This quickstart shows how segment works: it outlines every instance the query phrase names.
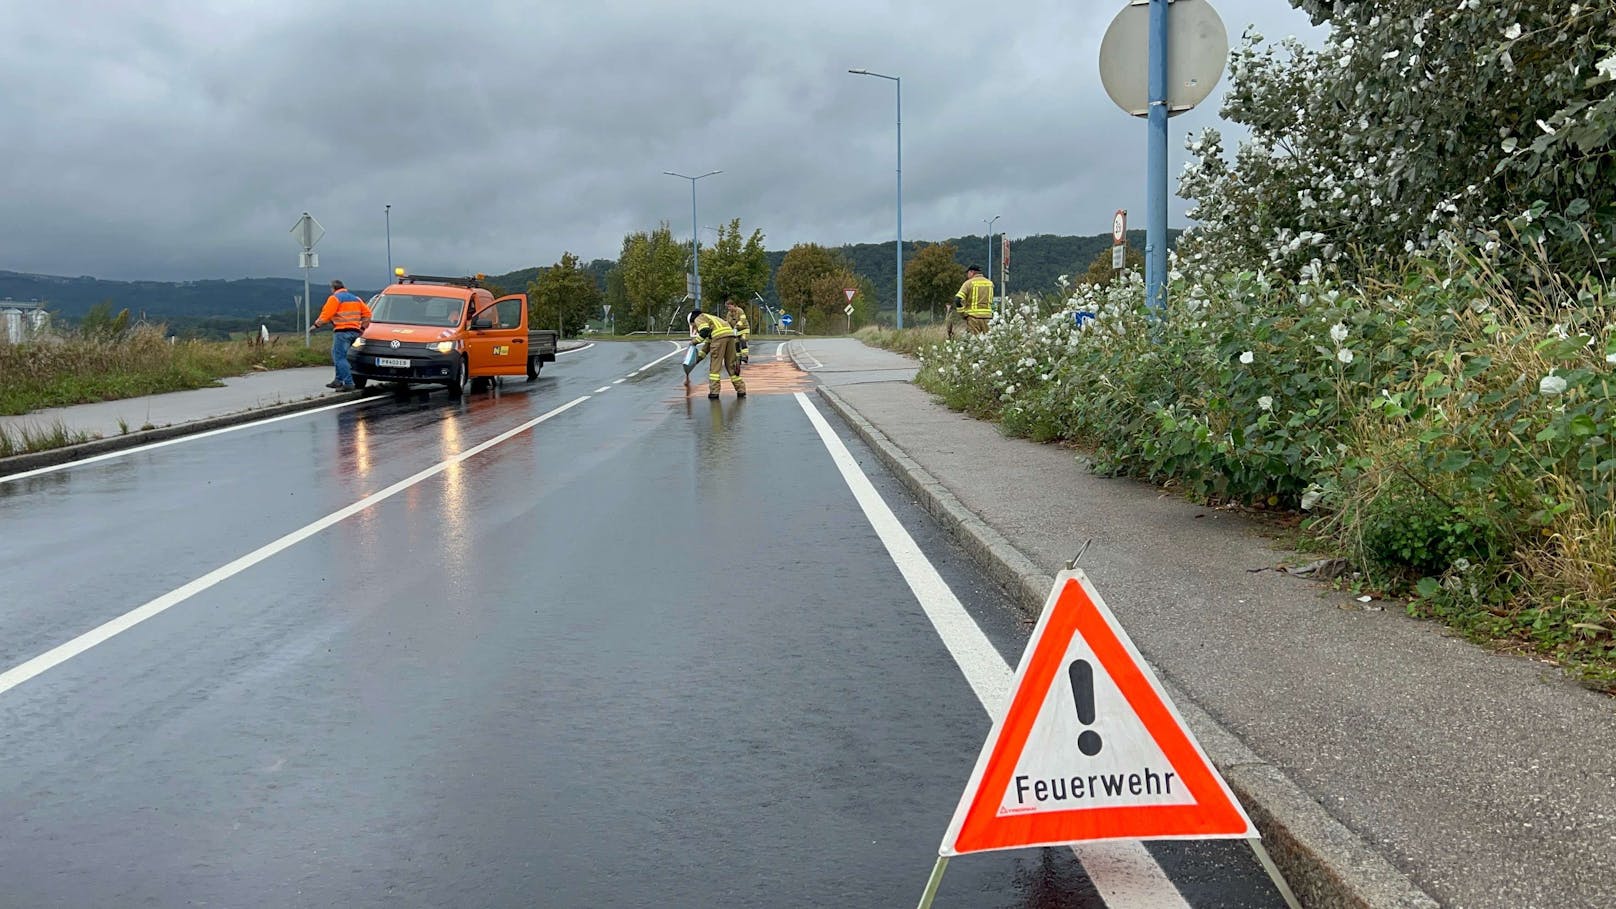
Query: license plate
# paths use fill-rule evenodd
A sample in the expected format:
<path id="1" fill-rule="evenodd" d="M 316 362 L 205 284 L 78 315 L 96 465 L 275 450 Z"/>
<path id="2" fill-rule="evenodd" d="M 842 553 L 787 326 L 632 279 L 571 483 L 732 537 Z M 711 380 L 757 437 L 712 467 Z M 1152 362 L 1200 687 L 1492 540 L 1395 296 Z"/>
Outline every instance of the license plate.
<path id="1" fill-rule="evenodd" d="M 410 360 L 401 358 L 375 357 L 376 366 L 394 368 L 409 368 L 411 364 Z"/>

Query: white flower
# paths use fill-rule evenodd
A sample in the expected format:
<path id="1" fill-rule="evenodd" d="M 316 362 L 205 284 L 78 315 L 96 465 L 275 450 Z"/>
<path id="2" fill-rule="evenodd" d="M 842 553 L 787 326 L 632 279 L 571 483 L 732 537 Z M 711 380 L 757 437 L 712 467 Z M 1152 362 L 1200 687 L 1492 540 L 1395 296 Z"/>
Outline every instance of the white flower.
<path id="1" fill-rule="evenodd" d="M 1065 274 L 1061 274 L 1057 280 L 1058 284 L 1063 288 L 1069 287 L 1069 275 Z"/>
<path id="2" fill-rule="evenodd" d="M 1504 35 L 1505 38 L 1512 41 L 1518 39 L 1521 35 L 1523 30 L 1519 23 L 1514 23 L 1505 30 Z"/>
<path id="3" fill-rule="evenodd" d="M 1616 365 L 1616 352 L 1613 352 L 1606 355 L 1605 359 L 1608 364 Z"/>
<path id="4" fill-rule="evenodd" d="M 1554 396 L 1563 393 L 1567 387 L 1567 383 L 1565 379 L 1556 375 L 1551 373 L 1541 379 L 1539 387 L 1540 394 L 1547 396 Z"/>
<path id="5" fill-rule="evenodd" d="M 1331 339 L 1338 345 L 1344 342 L 1348 336 L 1349 332 L 1347 327 L 1342 323 L 1339 322 L 1332 326 L 1329 332 Z"/>
<path id="6" fill-rule="evenodd" d="M 1242 364 L 1249 365 L 1253 363 L 1255 358 L 1253 351 L 1248 350 L 1242 353 L 1239 358 L 1239 362 Z"/>
<path id="7" fill-rule="evenodd" d="M 1345 348 L 1341 348 L 1336 353 L 1336 359 L 1343 364 L 1349 364 L 1353 362 L 1354 358 L 1353 352 L 1349 349 Z"/>
<path id="8" fill-rule="evenodd" d="M 1273 397 L 1266 395 L 1264 395 L 1258 398 L 1258 406 L 1265 411 L 1272 411 L 1273 407 Z"/>
<path id="9" fill-rule="evenodd" d="M 1616 79 L 1616 54 L 1610 56 L 1595 63 L 1595 70 L 1602 76 L 1608 79 Z"/>

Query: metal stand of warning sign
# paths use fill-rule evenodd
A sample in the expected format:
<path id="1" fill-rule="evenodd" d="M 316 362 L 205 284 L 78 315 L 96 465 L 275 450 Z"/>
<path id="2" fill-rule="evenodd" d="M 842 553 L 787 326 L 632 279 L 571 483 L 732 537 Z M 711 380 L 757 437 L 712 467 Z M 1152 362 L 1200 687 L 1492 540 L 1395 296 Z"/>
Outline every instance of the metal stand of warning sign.
<path id="1" fill-rule="evenodd" d="M 939 856 L 928 880 L 917 909 L 930 909 L 941 882 L 948 860 L 948 856 Z"/>
<path id="2" fill-rule="evenodd" d="M 1261 865 L 1290 909 L 1303 909 L 1287 882 L 1280 873 L 1261 840 L 1253 838 L 1247 841 Z M 948 862 L 948 856 L 939 856 L 928 879 L 917 909 L 930 909 L 937 893 Z"/>
<path id="3" fill-rule="evenodd" d="M 1272 881 L 1290 909 L 1301 909 L 1299 902 L 1287 882 L 1280 873 L 1261 840 L 1254 838 L 1247 841 L 1262 866 Z"/>

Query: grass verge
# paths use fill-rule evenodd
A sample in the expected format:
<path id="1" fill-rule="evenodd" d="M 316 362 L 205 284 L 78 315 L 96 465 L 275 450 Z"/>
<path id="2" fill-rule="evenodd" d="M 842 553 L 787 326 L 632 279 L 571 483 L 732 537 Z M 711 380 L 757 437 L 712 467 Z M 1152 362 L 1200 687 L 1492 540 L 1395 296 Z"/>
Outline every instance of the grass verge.
<path id="1" fill-rule="evenodd" d="M 59 448 L 95 440 L 100 436 L 90 432 L 73 430 L 58 421 L 50 425 L 38 428 L 25 426 L 13 430 L 0 425 L 0 458 Z"/>
<path id="2" fill-rule="evenodd" d="M 19 344 L 0 343 L 0 415 L 19 415 L 45 408 L 95 402 L 212 386 L 221 378 L 258 370 L 325 365 L 330 363 L 329 340 L 306 348 L 298 338 L 259 344 L 243 341 L 222 342 L 193 340 L 170 343 L 162 327 L 141 325 L 108 337 L 55 337 Z"/>
<path id="3" fill-rule="evenodd" d="M 944 328 L 940 326 L 929 326 L 916 328 L 894 329 L 872 326 L 867 326 L 856 331 L 853 336 L 868 345 L 915 357 L 921 357 L 926 350 L 943 343 L 946 339 Z"/>

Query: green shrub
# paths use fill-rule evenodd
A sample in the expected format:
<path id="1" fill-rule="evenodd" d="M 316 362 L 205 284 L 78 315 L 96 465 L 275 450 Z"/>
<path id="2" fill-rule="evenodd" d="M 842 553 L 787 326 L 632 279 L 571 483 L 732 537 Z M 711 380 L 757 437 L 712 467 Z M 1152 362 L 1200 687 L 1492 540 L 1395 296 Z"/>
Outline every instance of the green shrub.
<path id="1" fill-rule="evenodd" d="M 1308 510 L 1310 527 L 1356 558 L 1374 581 L 1399 590 L 1430 577 L 1444 595 L 1415 607 L 1477 634 L 1505 633 L 1597 665 L 1616 634 L 1616 408 L 1612 393 L 1616 350 L 1616 286 L 1543 275 L 1527 292 L 1498 278 L 1489 260 L 1457 254 L 1414 263 L 1402 274 L 1348 284 L 1315 273 L 1299 284 L 1246 272 L 1198 282 L 1175 276 L 1164 315 L 1147 312 L 1138 279 L 1017 306 L 996 316 L 987 333 L 955 340 L 926 351 L 917 381 L 955 409 L 1000 421 L 1004 431 L 1042 441 L 1059 438 L 1089 447 L 1098 470 L 1170 484 L 1196 499 Z M 1078 326 L 1073 311 L 1096 316 Z"/>

